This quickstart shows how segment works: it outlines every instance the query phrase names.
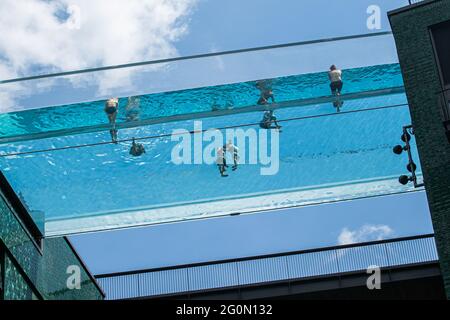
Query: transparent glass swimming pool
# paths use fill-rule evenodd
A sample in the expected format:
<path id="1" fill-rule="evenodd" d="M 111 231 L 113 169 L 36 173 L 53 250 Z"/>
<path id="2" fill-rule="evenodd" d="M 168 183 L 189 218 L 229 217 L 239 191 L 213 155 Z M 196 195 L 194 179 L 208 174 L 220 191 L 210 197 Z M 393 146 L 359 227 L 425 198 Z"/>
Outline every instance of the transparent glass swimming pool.
<path id="1" fill-rule="evenodd" d="M 261 176 L 261 165 L 242 165 L 226 178 L 221 178 L 215 164 L 175 165 L 172 161 L 172 151 L 178 143 L 166 135 L 177 129 L 195 130 L 194 120 L 176 121 L 120 130 L 118 138 L 153 137 L 141 141 L 145 146 L 147 153 L 141 157 L 135 158 L 129 155 L 130 142 L 34 153 L 28 152 L 72 146 L 86 145 L 110 141 L 109 132 L 105 131 L 19 142 L 1 146 L 2 154 L 25 153 L 1 158 L 0 163 L 2 170 L 39 220 L 44 216 L 46 234 L 48 235 L 180 220 L 333 201 L 373 195 L 401 192 L 412 189 L 398 184 L 397 177 L 405 172 L 405 160 L 392 153 L 392 146 L 398 144 L 402 126 L 409 124 L 409 112 L 403 93 L 345 101 L 340 113 L 329 103 L 281 108 L 275 112 L 283 127 L 279 140 L 279 172 L 272 176 Z M 260 132 L 261 111 L 256 111 L 202 119 L 203 129 L 242 126 L 243 130 L 253 129 Z M 248 160 L 251 151 L 249 147 L 241 157 Z"/>
<path id="2" fill-rule="evenodd" d="M 317 103 L 318 99 L 326 100 L 330 90 L 328 78 L 326 72 L 277 78 L 261 81 L 255 81 L 170 92 L 158 93 L 119 99 L 119 111 L 117 121 L 118 127 L 133 127 L 147 124 L 202 117 L 207 117 L 255 110 L 260 93 L 257 87 L 257 82 L 263 82 L 266 86 L 270 86 L 276 94 L 276 107 L 281 107 Z M 73 133 L 100 131 L 108 128 L 107 120 L 103 112 L 105 100 L 0 114 L 0 142 L 9 142 Z M 402 79 L 398 64 L 385 65 L 351 69 L 345 71 L 345 92 L 349 99 L 402 91 Z M 264 106 L 258 109 L 263 110 Z"/>
<path id="3" fill-rule="evenodd" d="M 119 143 L 111 143 L 110 126 L 104 113 L 104 100 L 11 112 L 0 115 L 0 168 L 28 208 L 41 229 L 48 236 L 178 221 L 323 203 L 411 191 L 414 187 L 399 185 L 398 177 L 406 172 L 407 158 L 393 154 L 392 147 L 399 144 L 403 126 L 411 124 L 399 66 L 395 62 L 369 66 L 354 66 L 344 70 L 344 89 L 340 109 L 333 105 L 335 98 L 331 96 L 326 72 L 315 72 L 265 79 L 264 83 L 272 88 L 276 102 L 268 105 L 256 105 L 260 94 L 256 80 L 179 90 L 133 95 L 133 99 L 121 98 L 117 123 Z M 243 146 L 234 140 L 240 149 L 241 163 L 236 171 L 228 170 L 229 177 L 221 177 L 215 162 L 176 165 L 173 155 L 180 143 L 171 138 L 172 131 L 182 129 L 188 132 L 191 159 L 209 147 L 209 142 L 200 143 L 203 133 L 198 126 L 201 121 L 202 130 L 213 129 L 224 134 L 227 129 L 239 129 L 259 137 L 267 136 L 267 145 L 251 144 L 248 138 Z M 259 125 L 264 110 L 273 109 L 283 128 L 279 136 L 272 130 L 261 129 Z M 133 137 L 145 146 L 146 153 L 139 157 L 131 157 L 129 150 Z M 271 163 L 247 164 L 254 154 L 261 161 L 261 150 L 267 150 Z M 275 175 L 262 175 L 261 170 L 269 167 L 276 168 Z M 413 140 L 412 145 L 420 177 L 420 168 Z M 227 140 L 218 142 L 213 151 Z"/>

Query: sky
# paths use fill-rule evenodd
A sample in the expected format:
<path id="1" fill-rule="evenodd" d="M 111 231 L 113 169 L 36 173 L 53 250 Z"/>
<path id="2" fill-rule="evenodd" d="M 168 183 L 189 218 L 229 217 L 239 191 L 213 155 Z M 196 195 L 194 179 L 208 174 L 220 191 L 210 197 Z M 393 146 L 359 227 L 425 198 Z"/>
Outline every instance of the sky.
<path id="1" fill-rule="evenodd" d="M 69 237 L 92 272 L 98 274 L 144 269 L 253 256 L 353 243 L 423 234 L 433 233 L 424 191 L 398 196 L 388 196 L 362 200 L 356 200 L 330 204 L 231 217 L 217 218 L 200 221 L 185 222 L 104 232 Z"/>
<path id="2" fill-rule="evenodd" d="M 33 74 L 62 71 L 138 61 L 300 41 L 389 30 L 386 11 L 408 4 L 406 0 L 301 0 L 132 0 L 125 2 L 121 0 L 58 0 L 52 1 L 30 0 L 2 0 L 0 4 L 0 30 L 12 30 L 0 33 L 0 79 Z M 74 236 L 71 240 L 91 270 L 95 274 L 256 255 L 378 239 L 428 233 L 432 232 L 425 195 L 421 192 L 399 196 L 393 196 L 244 216 L 213 219 Z M 24 93 L 18 89 L 22 83 L 0 91 L 0 112 L 9 111 L 15 100 L 14 91 Z M 367 28 L 368 7 L 376 4 L 381 10 L 381 29 L 371 30 Z M 363 65 L 372 61 L 373 56 L 352 54 L 353 63 Z M 103 78 L 95 78 L 99 90 L 118 87 Z M 124 84 L 129 74 L 123 74 L 120 85 Z M 52 91 L 47 91 L 45 95 L 51 99 Z M 357 47 L 348 47 L 350 53 Z"/>
<path id="3" fill-rule="evenodd" d="M 385 12 L 406 4 L 406 0 L 389 1 L 355 0 L 330 1 L 326 0 L 286 0 L 282 1 L 270 0 L 221 1 L 215 0 L 132 0 L 125 4 L 120 0 L 57 0 L 53 1 L 31 0 L 3 0 L 0 4 L 0 29 L 10 31 L 0 34 L 0 80 L 23 76 L 151 60 L 163 58 L 252 47 L 383 31 L 388 30 L 389 26 Z M 233 71 L 237 69 L 243 71 L 251 64 L 246 60 L 240 61 L 234 69 L 229 66 L 224 70 L 219 70 L 194 62 L 185 64 L 166 80 L 152 73 L 145 78 L 145 90 L 134 86 L 131 76 L 149 68 L 132 69 L 70 77 L 71 88 L 66 90 L 61 89 L 62 78 L 6 85 L 0 91 L 0 112 L 10 111 L 32 106 L 56 105 L 104 98 L 112 93 L 116 96 L 128 95 L 130 91 L 137 93 L 176 89 L 275 76 L 269 72 L 281 70 L 283 59 L 279 58 L 268 72 L 249 77 Z M 289 74 L 322 71 L 324 65 L 329 65 L 328 53 L 333 52 L 334 60 L 339 61 L 343 68 L 358 66 L 362 57 L 365 65 L 378 63 L 375 57 L 393 55 L 382 46 L 369 50 L 366 43 L 362 45 L 356 42 L 345 44 L 344 52 L 340 49 L 318 46 L 320 53 L 303 53 L 295 60 L 286 60 L 290 65 Z M 368 8 L 374 4 L 379 7 L 381 15 L 380 29 L 369 30 L 367 26 Z M 97 88 L 94 92 L 86 87 Z M 250 63 L 255 58 L 250 56 Z"/>

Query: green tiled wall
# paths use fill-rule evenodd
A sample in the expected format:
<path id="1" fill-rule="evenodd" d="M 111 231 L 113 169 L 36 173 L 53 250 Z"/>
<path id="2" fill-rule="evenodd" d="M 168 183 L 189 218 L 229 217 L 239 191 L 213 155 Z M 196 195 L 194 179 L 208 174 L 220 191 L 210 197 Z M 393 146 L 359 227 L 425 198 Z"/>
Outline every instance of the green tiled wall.
<path id="1" fill-rule="evenodd" d="M 24 272 L 37 289 L 44 299 L 56 299 L 61 300 L 82 299 L 87 300 L 98 299 L 102 299 L 101 293 L 84 268 L 64 238 L 43 239 L 42 250 L 38 249 L 29 236 L 8 205 L 2 194 L 0 192 L 0 239 L 13 255 Z M 8 267 L 5 273 L 5 298 L 15 298 L 13 299 L 31 298 L 30 289 L 26 287 L 22 278 L 8 260 L 7 258 L 4 264 Z M 69 276 L 66 269 L 70 266 L 78 266 L 81 271 L 81 289 L 70 290 L 67 286 L 67 280 Z"/>
<path id="2" fill-rule="evenodd" d="M 4 300 L 33 300 L 33 294 L 32 290 L 28 285 L 11 261 L 8 257 L 5 257 L 5 273 L 4 296 Z"/>

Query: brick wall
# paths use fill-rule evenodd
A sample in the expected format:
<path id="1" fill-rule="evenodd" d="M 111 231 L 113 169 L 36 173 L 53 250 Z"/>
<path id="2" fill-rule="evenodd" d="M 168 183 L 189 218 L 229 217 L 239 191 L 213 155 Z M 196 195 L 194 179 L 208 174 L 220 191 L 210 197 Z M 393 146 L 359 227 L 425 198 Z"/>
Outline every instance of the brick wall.
<path id="1" fill-rule="evenodd" d="M 426 190 L 436 237 L 442 272 L 448 298 L 450 299 L 450 145 L 446 139 L 437 92 L 442 89 L 429 31 L 429 26 L 445 21 L 450 20 L 450 0 L 436 0 L 434 1 L 426 1 L 404 10 L 397 10 L 389 13 L 390 20 L 396 43 L 414 128 L 425 182 Z"/>

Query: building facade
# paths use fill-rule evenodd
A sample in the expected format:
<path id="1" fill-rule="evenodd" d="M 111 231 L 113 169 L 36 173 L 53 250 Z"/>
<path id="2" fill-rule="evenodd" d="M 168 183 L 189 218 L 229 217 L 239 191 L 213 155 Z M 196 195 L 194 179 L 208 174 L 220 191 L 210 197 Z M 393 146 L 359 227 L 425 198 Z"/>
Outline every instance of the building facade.
<path id="1" fill-rule="evenodd" d="M 363 248 L 375 254 L 371 258 L 383 259 L 377 263 L 387 269 L 386 283 L 399 283 L 398 278 L 421 282 L 407 284 L 407 289 L 413 293 L 424 294 L 424 279 L 431 279 L 430 292 L 440 293 L 439 281 L 441 273 L 444 281 L 447 297 L 450 298 L 450 53 L 450 0 L 435 0 L 421 2 L 390 12 L 389 16 L 396 43 L 420 158 L 423 175 L 435 232 L 435 237 L 440 266 L 438 271 L 434 242 L 431 235 L 417 238 L 282 254 L 274 256 L 254 257 L 232 261 L 221 261 L 198 265 L 172 267 L 159 270 L 149 270 L 123 274 L 102 275 L 98 277 L 111 299 L 162 298 L 173 297 L 190 298 L 221 297 L 244 298 L 279 297 L 309 295 L 315 293 L 318 287 L 329 291 L 365 288 L 367 261 L 357 260 Z M 32 220 L 20 196 L 15 193 L 4 176 L 0 172 L 0 300 L 99 300 L 106 297 L 66 237 L 43 238 L 43 214 L 34 212 Z M 392 297 L 406 294 L 405 289 L 391 287 Z M 320 273 L 327 261 L 334 261 L 325 272 Z M 323 260 L 313 269 L 317 256 L 323 256 Z M 352 297 L 361 295 L 359 290 L 351 292 Z M 345 257 L 342 252 L 355 253 Z M 329 254 L 338 259 L 329 260 Z M 416 251 L 404 250 L 413 247 Z M 414 252 L 408 256 L 404 252 Z M 387 255 L 393 252 L 399 255 Z"/>
<path id="2" fill-rule="evenodd" d="M 70 243 L 66 237 L 44 239 L 33 221 L 27 215 L 26 211 L 1 172 L 0 175 L 0 300 L 98 300 L 104 298 L 104 294 Z"/>
<path id="3" fill-rule="evenodd" d="M 449 91 L 450 87 L 450 0 L 437 0 L 433 1 L 424 1 L 389 13 L 390 21 L 394 35 L 412 119 L 412 123 L 420 157 L 427 195 L 433 223 L 442 273 L 448 298 L 450 298 L 450 138 L 449 130 L 445 130 L 449 125 L 448 109 L 450 101 Z"/>

